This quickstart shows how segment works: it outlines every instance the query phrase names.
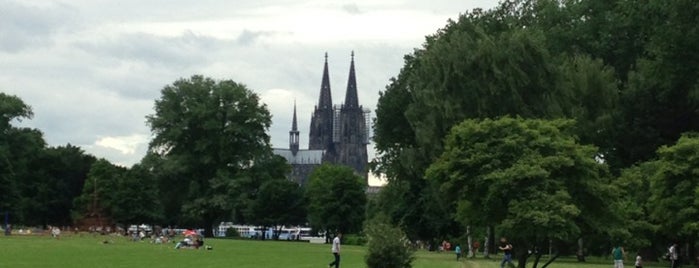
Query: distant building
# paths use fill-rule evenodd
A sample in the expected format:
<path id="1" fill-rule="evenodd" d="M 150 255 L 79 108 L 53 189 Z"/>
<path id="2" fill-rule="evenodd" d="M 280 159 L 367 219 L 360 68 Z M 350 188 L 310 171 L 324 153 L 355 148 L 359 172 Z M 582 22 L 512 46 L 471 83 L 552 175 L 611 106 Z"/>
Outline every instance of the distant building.
<path id="1" fill-rule="evenodd" d="M 274 149 L 274 153 L 283 157 L 292 165 L 292 172 L 289 178 L 304 186 L 314 168 L 324 163 L 331 163 L 349 166 L 354 169 L 355 173 L 368 180 L 368 161 L 367 146 L 369 142 L 370 119 L 368 110 L 359 105 L 358 99 L 354 60 L 354 52 L 352 52 L 349 74 L 344 104 L 340 105 L 333 105 L 332 100 L 326 52 L 321 84 L 319 100 L 313 112 L 310 125 L 309 142 L 309 150 L 299 150 L 299 138 L 300 134 L 298 130 L 295 104 L 292 126 L 289 136 L 289 149 Z"/>

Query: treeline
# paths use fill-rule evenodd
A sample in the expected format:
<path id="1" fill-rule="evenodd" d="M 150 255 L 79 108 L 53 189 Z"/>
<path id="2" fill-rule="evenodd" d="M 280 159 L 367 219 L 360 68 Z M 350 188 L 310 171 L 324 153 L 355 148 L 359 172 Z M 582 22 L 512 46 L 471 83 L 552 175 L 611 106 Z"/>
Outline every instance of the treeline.
<path id="1" fill-rule="evenodd" d="M 481 242 L 488 235 L 492 253 L 495 236 L 508 236 L 517 244 L 521 268 L 527 262 L 527 250 L 542 253 L 551 246 L 560 254 L 607 254 L 613 244 L 620 244 L 651 259 L 663 253 L 672 241 L 680 241 L 689 248 L 683 252 L 686 260 L 694 258 L 699 216 L 699 177 L 695 170 L 699 153 L 699 138 L 693 133 L 699 129 L 699 5 L 690 0 L 665 1 L 655 0 L 508 0 L 491 10 L 471 10 L 427 38 L 424 45 L 405 57 L 405 65 L 380 95 L 374 127 L 376 147 L 380 156 L 374 163 L 375 169 L 387 175 L 389 183 L 370 207 L 370 214 L 383 214 L 405 230 L 412 240 L 433 241 L 450 238 L 465 242 L 471 238 Z"/>
<path id="2" fill-rule="evenodd" d="M 12 122 L 16 120 L 25 120 L 31 118 L 33 114 L 30 107 L 17 97 L 0 93 L 0 211 L 4 215 L 8 213 L 12 223 L 20 223 L 33 226 L 50 224 L 63 226 L 73 224 L 70 216 L 73 209 L 73 200 L 83 192 L 83 186 L 92 165 L 96 161 L 95 157 L 84 153 L 82 149 L 71 145 L 52 147 L 47 146 L 41 131 L 36 129 L 13 127 Z"/>
<path id="3" fill-rule="evenodd" d="M 366 200 L 362 180 L 347 167 L 325 166 L 316 169 L 306 188 L 286 179 L 291 168 L 285 159 L 273 154 L 267 131 L 271 122 L 271 115 L 259 97 L 242 84 L 229 80 L 218 81 L 196 75 L 188 79 L 181 79 L 163 88 L 161 98 L 155 101 L 155 113 L 146 117 L 154 137 L 150 143 L 147 155 L 138 163 L 130 167 L 122 167 L 87 154 L 76 146 L 47 147 L 39 130 L 13 126 L 14 121 L 32 118 L 31 108 L 19 98 L 0 93 L 0 187 L 0 212 L 9 213 L 12 224 L 23 226 L 122 225 L 144 223 L 205 229 L 205 236 L 212 236 L 214 226 L 225 221 L 269 227 L 283 225 L 310 225 L 319 231 L 357 232 L 364 218 L 364 207 Z"/>

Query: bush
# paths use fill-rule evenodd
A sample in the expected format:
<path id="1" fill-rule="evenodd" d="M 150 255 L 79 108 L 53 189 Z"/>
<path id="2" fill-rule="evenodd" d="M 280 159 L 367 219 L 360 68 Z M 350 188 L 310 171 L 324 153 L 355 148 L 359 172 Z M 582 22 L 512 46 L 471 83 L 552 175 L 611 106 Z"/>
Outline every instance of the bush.
<path id="1" fill-rule="evenodd" d="M 364 232 L 367 238 L 367 254 L 365 258 L 366 263 L 369 268 L 411 268 L 413 259 L 414 250 L 411 246 L 409 241 L 403 231 L 398 227 L 393 226 L 389 224 L 387 219 L 380 216 L 366 224 Z"/>
<path id="2" fill-rule="evenodd" d="M 227 228 L 225 232 L 225 237 L 230 238 L 240 238 L 240 235 L 238 231 L 234 228 Z"/>
<path id="3" fill-rule="evenodd" d="M 367 240 L 365 236 L 356 234 L 349 234 L 347 235 L 343 235 L 343 244 L 350 245 L 355 245 L 362 246 L 366 244 Z"/>

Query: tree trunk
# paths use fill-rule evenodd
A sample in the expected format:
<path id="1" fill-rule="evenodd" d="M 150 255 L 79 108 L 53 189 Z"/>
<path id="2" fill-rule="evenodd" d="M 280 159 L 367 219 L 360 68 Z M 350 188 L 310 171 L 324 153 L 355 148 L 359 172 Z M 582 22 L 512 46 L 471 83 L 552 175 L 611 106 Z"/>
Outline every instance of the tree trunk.
<path id="1" fill-rule="evenodd" d="M 490 258 L 489 254 L 490 252 L 491 243 L 490 239 L 491 235 L 491 228 L 489 225 L 486 230 L 486 236 L 485 236 L 483 248 L 484 248 L 484 258 Z"/>
<path id="2" fill-rule="evenodd" d="M 549 259 L 542 267 L 543 268 L 545 268 L 559 257 L 559 253 L 557 252 L 554 256 Z"/>
<path id="3" fill-rule="evenodd" d="M 537 268 L 539 262 L 541 258 L 542 254 L 541 252 L 537 252 L 536 255 L 535 261 L 533 265 L 533 268 Z"/>
<path id="4" fill-rule="evenodd" d="M 517 267 L 520 268 L 526 268 L 527 258 L 528 260 L 529 254 L 526 252 L 524 252 L 520 254 L 517 254 L 518 258 L 517 257 L 518 263 Z"/>
<path id="5" fill-rule="evenodd" d="M 577 242 L 578 246 L 578 249 L 576 253 L 577 258 L 578 262 L 585 262 L 585 261 L 584 242 L 582 237 L 580 237 Z"/>
<path id="6" fill-rule="evenodd" d="M 467 235 L 468 251 L 468 257 L 471 258 L 475 256 L 475 254 L 473 250 L 472 242 L 471 229 L 470 225 L 466 227 L 467 231 Z"/>
<path id="7" fill-rule="evenodd" d="M 207 217 L 205 217 L 204 222 L 204 235 L 206 238 L 210 238 L 214 236 L 213 233 L 213 228 L 214 222 L 213 218 Z"/>

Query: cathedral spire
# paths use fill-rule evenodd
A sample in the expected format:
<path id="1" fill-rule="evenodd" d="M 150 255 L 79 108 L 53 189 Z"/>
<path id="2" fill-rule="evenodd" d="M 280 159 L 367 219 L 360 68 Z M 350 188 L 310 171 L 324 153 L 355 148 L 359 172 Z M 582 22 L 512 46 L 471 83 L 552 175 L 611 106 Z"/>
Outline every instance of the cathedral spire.
<path id="1" fill-rule="evenodd" d="M 299 139 L 300 133 L 298 130 L 297 118 L 296 111 L 296 102 L 294 101 L 293 119 L 292 124 L 292 128 L 290 132 L 289 133 L 289 145 L 293 155 L 296 155 L 299 150 Z"/>
<path id="2" fill-rule="evenodd" d="M 325 56 L 325 60 L 323 73 L 319 100 L 317 108 L 320 109 L 332 109 L 332 101 L 330 83 L 329 79 L 328 64 L 328 55 L 326 51 Z"/>
<path id="3" fill-rule="evenodd" d="M 294 100 L 293 118 L 292 125 L 292 131 L 298 131 L 297 117 L 296 108 L 296 100 Z"/>
<path id="4" fill-rule="evenodd" d="M 346 94 L 344 107 L 349 108 L 355 108 L 359 106 L 358 102 L 357 89 L 355 72 L 354 61 L 354 50 L 351 53 L 351 62 L 348 81 Z"/>

